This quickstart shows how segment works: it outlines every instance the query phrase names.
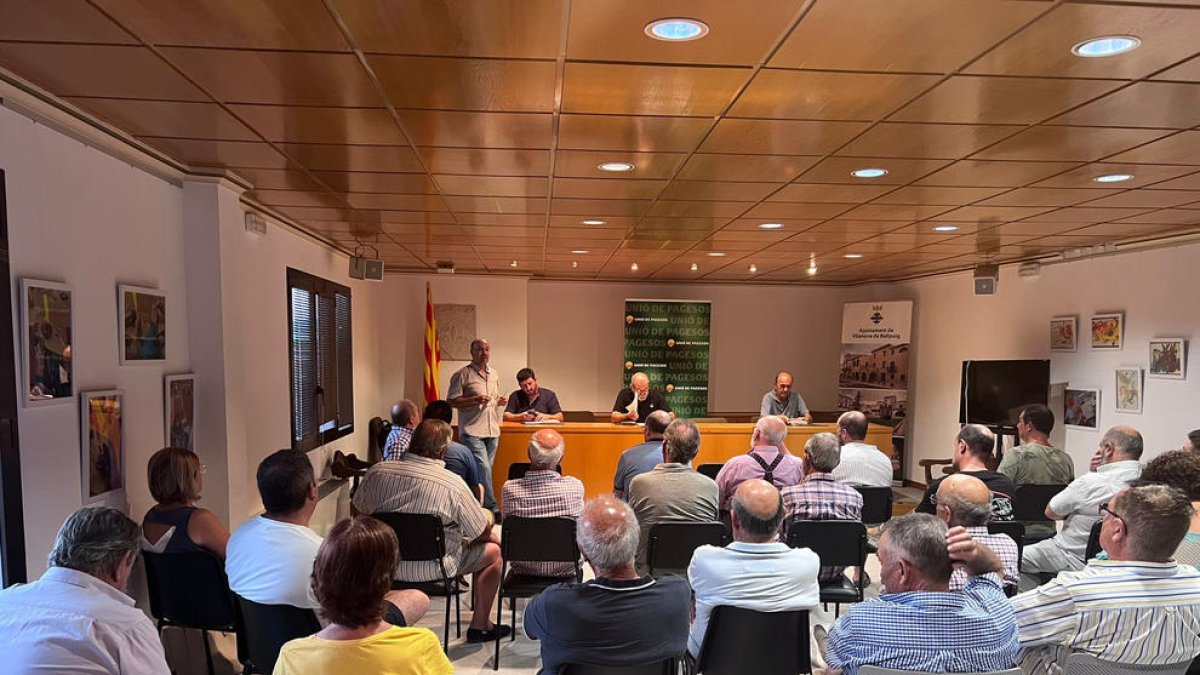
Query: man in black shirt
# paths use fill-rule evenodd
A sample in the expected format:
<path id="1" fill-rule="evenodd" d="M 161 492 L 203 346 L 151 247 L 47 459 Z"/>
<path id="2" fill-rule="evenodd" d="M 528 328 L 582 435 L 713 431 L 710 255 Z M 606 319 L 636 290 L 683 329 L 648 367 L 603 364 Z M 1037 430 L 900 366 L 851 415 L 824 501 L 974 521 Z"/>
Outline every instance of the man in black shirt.
<path id="1" fill-rule="evenodd" d="M 611 418 L 614 424 L 627 421 L 638 422 L 644 422 L 649 415 L 656 410 L 663 410 L 670 413 L 673 419 L 674 414 L 661 391 L 650 388 L 648 376 L 642 372 L 632 374 L 629 387 L 621 390 L 617 397 L 612 409 Z M 637 403 L 635 411 L 631 412 L 635 399 Z"/>
<path id="2" fill-rule="evenodd" d="M 963 427 L 956 437 L 955 448 L 952 459 L 952 465 L 956 472 L 975 477 L 985 483 L 991 492 L 992 520 L 1013 520 L 1013 507 L 1012 500 L 1015 493 L 1016 485 L 1010 478 L 987 468 L 986 461 L 992 454 L 995 446 L 995 438 L 992 432 L 982 425 L 970 424 Z M 943 477 L 932 482 L 926 491 L 922 500 L 915 510 L 919 512 L 932 514 L 936 514 L 936 494 Z"/>

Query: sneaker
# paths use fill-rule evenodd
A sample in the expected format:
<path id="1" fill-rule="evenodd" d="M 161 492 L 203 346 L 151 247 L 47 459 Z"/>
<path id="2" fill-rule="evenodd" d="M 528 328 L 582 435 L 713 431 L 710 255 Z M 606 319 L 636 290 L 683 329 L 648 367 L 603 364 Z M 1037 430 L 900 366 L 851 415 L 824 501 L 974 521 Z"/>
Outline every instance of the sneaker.
<path id="1" fill-rule="evenodd" d="M 470 643 L 488 642 L 507 637 L 513 634 L 513 628 L 505 624 L 497 624 L 490 630 L 468 629 L 466 641 Z"/>

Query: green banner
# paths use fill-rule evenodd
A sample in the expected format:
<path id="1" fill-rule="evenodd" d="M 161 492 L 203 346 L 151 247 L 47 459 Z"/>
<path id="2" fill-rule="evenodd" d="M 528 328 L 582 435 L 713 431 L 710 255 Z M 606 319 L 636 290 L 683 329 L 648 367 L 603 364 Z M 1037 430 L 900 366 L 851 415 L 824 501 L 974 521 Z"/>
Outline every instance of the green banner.
<path id="1" fill-rule="evenodd" d="M 694 418 L 707 417 L 709 372 L 711 303 L 699 301 L 644 300 L 625 300 L 625 339 L 623 381 L 627 387 L 633 372 L 646 372 L 652 387 L 663 391 L 672 409 L 679 417 Z"/>

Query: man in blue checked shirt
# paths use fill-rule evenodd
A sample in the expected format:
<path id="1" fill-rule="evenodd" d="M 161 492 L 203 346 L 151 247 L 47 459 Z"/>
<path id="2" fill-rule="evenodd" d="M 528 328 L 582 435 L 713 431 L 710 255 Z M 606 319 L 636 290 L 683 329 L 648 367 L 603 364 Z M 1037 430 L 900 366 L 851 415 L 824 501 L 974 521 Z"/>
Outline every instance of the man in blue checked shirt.
<path id="1" fill-rule="evenodd" d="M 1002 563 L 988 547 L 975 541 L 962 526 L 947 530 L 945 524 L 932 515 L 913 513 L 890 520 L 884 528 L 879 547 L 882 582 L 887 591 L 881 597 L 856 604 L 838 620 L 829 632 L 826 660 L 831 671 L 855 675 L 863 665 L 922 672 L 988 672 L 1012 668 L 1017 654 L 1017 628 L 1014 614 L 1001 586 Z M 947 591 L 954 563 L 961 563 L 971 577 L 961 592 Z"/>

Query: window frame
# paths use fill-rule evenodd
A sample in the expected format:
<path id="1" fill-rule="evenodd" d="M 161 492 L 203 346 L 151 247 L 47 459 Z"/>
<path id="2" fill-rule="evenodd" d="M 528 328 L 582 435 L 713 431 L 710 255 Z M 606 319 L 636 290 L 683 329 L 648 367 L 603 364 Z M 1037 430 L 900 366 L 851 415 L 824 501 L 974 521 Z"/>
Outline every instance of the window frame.
<path id="1" fill-rule="evenodd" d="M 289 267 L 287 271 L 286 298 L 288 317 L 288 351 L 290 427 L 290 446 L 296 450 L 305 452 L 354 433 L 353 388 L 353 313 L 352 290 L 347 286 Z M 300 435 L 297 402 L 299 398 L 297 391 L 297 346 L 293 300 L 293 288 L 311 293 L 312 305 L 311 315 L 313 340 L 312 359 L 309 365 L 318 389 L 311 394 L 316 398 L 313 404 L 313 417 L 308 427 L 313 430 Z M 330 328 L 324 337 L 321 330 L 320 297 L 328 299 Z M 321 354 L 327 340 L 332 340 L 329 351 L 332 356 L 332 365 L 322 369 Z M 339 295 L 345 299 L 345 322 L 338 322 Z M 342 386 L 349 387 L 349 396 L 340 396 Z M 331 387 L 333 392 L 332 396 L 325 396 Z M 331 423 L 333 427 L 321 429 Z M 328 375 L 330 382 L 323 381 Z"/>

